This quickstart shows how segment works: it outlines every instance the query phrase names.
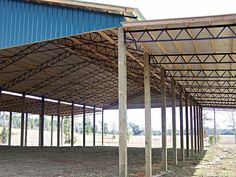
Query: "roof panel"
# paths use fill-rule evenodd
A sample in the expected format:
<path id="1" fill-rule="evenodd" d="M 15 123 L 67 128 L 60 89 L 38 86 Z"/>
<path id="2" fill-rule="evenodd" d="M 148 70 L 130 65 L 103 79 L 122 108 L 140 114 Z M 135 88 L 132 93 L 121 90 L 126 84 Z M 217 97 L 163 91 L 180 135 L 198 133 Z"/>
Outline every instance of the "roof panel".
<path id="1" fill-rule="evenodd" d="M 1 15 L 0 22 L 0 36 L 1 34 L 0 48 L 5 48 L 37 42 L 47 40 L 69 36 L 83 33 L 98 30 L 116 27 L 119 27 L 124 20 L 124 16 L 116 14 L 107 13 L 95 11 L 91 11 L 83 9 L 77 9 L 66 7 L 58 6 L 42 3 L 33 3 L 24 1 L 14 0 L 1 0 L 0 3 L 1 10 L 0 11 Z M 98 19 L 101 21 L 106 21 L 106 23 L 100 23 L 96 20 Z"/>

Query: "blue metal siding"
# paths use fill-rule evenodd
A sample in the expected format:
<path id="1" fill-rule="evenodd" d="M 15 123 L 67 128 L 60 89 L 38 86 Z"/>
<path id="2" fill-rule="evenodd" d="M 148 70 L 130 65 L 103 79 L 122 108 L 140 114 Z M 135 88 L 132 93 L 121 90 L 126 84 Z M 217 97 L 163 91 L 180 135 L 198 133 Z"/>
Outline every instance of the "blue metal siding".
<path id="1" fill-rule="evenodd" d="M 67 36 L 79 34 L 86 32 L 103 29 L 121 26 L 121 22 L 124 21 L 124 17 L 120 15 L 85 10 L 45 4 L 33 3 L 26 2 L 22 0 L 0 0 L 0 48 L 4 48 L 36 42 L 46 40 L 64 37 Z"/>

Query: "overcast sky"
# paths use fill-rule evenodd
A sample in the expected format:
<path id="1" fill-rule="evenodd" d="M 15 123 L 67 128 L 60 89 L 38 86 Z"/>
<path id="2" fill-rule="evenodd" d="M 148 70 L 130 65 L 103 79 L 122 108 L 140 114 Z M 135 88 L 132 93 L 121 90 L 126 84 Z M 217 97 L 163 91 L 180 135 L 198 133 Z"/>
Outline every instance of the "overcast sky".
<path id="1" fill-rule="evenodd" d="M 99 3 L 115 5 L 138 8 L 147 20 L 156 19 L 161 19 L 170 18 L 202 16 L 212 15 L 229 14 L 236 13 L 236 0 L 81 0 L 83 1 Z M 133 122 L 140 125 L 140 126 L 144 127 L 144 112 L 143 108 L 138 110 L 128 110 L 128 122 Z M 152 109 L 152 125 L 153 129 L 157 130 L 161 130 L 161 118 L 160 120 L 161 113 L 160 109 Z M 115 123 L 118 128 L 118 110 L 112 110 L 110 111 L 105 111 L 105 120 L 110 126 Z M 217 122 L 220 128 L 226 128 L 228 124 L 225 120 L 227 119 L 227 114 L 223 112 L 219 112 L 216 114 Z M 167 112 L 167 129 L 171 128 L 171 111 L 168 107 Z M 208 117 L 213 118 L 213 111 L 207 112 Z M 206 125 L 213 128 L 213 123 L 209 123 Z M 177 108 L 177 120 L 179 120 L 179 114 Z M 179 129 L 179 122 L 177 122 L 177 129 Z"/>
<path id="2" fill-rule="evenodd" d="M 115 5 L 125 6 L 138 8 L 147 20 L 148 19 L 160 19 L 167 18 L 188 17 L 195 16 L 216 15 L 223 14 L 236 13 L 236 0 L 81 0 L 83 1 L 99 3 Z"/>

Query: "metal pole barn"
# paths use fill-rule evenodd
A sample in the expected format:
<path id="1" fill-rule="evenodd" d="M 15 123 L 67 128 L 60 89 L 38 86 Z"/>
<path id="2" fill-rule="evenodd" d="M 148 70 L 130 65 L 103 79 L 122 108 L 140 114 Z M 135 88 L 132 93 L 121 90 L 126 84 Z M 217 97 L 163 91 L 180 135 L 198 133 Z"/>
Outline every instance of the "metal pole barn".
<path id="1" fill-rule="evenodd" d="M 180 146 L 181 150 L 180 157 L 181 161 L 184 161 L 184 139 L 183 124 L 183 107 L 182 94 L 183 90 L 181 86 L 179 86 L 179 105 L 180 121 Z"/>
<path id="2" fill-rule="evenodd" d="M 21 135 L 20 142 L 20 146 L 23 146 L 24 144 L 24 118 L 25 104 L 25 93 L 22 94 L 22 98 L 21 111 L 22 111 L 21 114 Z"/>
<path id="3" fill-rule="evenodd" d="M 12 127 L 12 112 L 8 113 L 10 114 L 9 117 L 9 133 L 8 138 L 9 136 L 8 141 L 8 146 L 11 146 L 11 141 Z"/>
<path id="4" fill-rule="evenodd" d="M 60 147 L 60 100 L 58 100 L 57 115 L 57 147 Z"/>
<path id="5" fill-rule="evenodd" d="M 166 140 L 167 142 L 166 135 L 166 92 L 165 69 L 163 68 L 161 68 L 161 94 L 162 104 L 161 111 L 162 127 L 162 154 L 163 168 L 166 172 L 167 170 L 167 144 Z"/>
<path id="6" fill-rule="evenodd" d="M 185 92 L 185 114 L 186 128 L 185 127 L 186 131 L 186 155 L 189 159 L 190 156 L 189 151 L 189 123 L 188 108 L 188 94 L 189 93 Z"/>
<path id="7" fill-rule="evenodd" d="M 145 100 L 144 98 L 145 104 L 145 169 L 146 177 L 151 177 L 152 175 L 152 136 L 151 117 L 151 97 L 150 78 L 150 70 L 149 61 L 149 57 L 148 53 L 144 53 L 144 92 Z"/>
<path id="8" fill-rule="evenodd" d="M 174 78 L 171 78 L 171 87 L 172 103 L 172 127 L 173 143 L 173 162 L 176 166 L 177 164 L 177 151 L 176 136 L 176 100 L 175 87 L 175 83 Z"/>
<path id="9" fill-rule="evenodd" d="M 127 177 L 127 73 L 126 54 L 126 48 L 124 38 L 125 40 L 124 29 L 122 28 L 118 28 L 118 80 L 119 108 L 119 177 Z"/>

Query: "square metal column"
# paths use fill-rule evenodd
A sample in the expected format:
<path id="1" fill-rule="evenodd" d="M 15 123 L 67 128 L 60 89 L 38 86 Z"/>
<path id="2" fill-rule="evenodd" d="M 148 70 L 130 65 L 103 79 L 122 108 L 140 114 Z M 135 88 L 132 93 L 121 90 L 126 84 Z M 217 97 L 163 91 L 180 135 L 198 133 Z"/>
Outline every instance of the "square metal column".
<path id="1" fill-rule="evenodd" d="M 119 107 L 119 177 L 127 177 L 127 77 L 126 50 L 124 30 L 123 28 L 118 28 L 118 87 Z"/>

